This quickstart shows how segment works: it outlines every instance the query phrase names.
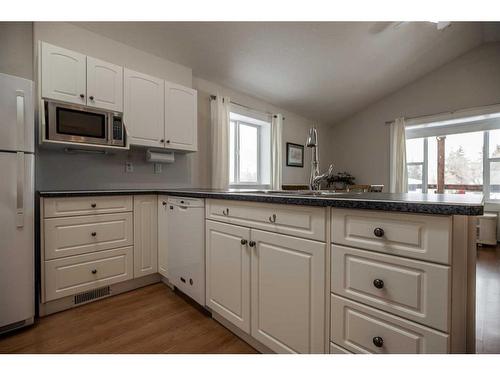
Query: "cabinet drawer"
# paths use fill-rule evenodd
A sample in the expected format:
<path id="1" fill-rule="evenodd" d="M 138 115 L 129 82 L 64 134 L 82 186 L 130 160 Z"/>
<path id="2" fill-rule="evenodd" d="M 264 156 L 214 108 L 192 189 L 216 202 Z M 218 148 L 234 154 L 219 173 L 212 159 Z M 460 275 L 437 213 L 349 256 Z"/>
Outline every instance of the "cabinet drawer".
<path id="1" fill-rule="evenodd" d="M 448 353 L 449 337 L 448 335 L 423 326 L 418 324 L 372 308 L 331 294 L 331 340 L 337 344 L 355 353 L 402 354 L 441 354 Z"/>
<path id="2" fill-rule="evenodd" d="M 132 213 L 122 213 L 118 214 L 91 215 L 87 216 L 44 219 L 44 245 L 45 260 L 93 252 L 103 250 L 128 246 L 133 244 L 133 224 Z"/>
<path id="3" fill-rule="evenodd" d="M 247 202 L 238 202 L 227 200 L 218 200 L 208 199 L 206 207 L 206 217 L 210 219 L 274 232 L 284 234 L 322 241 L 326 241 L 326 208 L 302 206 Z"/>
<path id="4" fill-rule="evenodd" d="M 126 247 L 117 249 L 47 261 L 45 261 L 45 300 L 48 301 L 78 293 L 88 290 L 128 280 L 133 278 L 133 247 Z"/>
<path id="5" fill-rule="evenodd" d="M 452 222 L 451 217 L 444 217 L 424 215 L 380 212 L 372 211 L 333 209 L 331 224 L 332 242 L 340 244 L 418 259 L 441 263 L 450 264 L 451 244 L 451 230 Z"/>
<path id="6" fill-rule="evenodd" d="M 94 214 L 132 211 L 132 196 L 97 196 L 93 197 L 80 197 L 58 198 L 44 198 L 44 217 L 47 218 L 54 217 L 73 216 Z"/>
<path id="7" fill-rule="evenodd" d="M 354 354 L 347 350 L 331 342 L 330 343 L 330 354 Z"/>
<path id="8" fill-rule="evenodd" d="M 331 291 L 335 293 L 432 327 L 447 332 L 449 325 L 450 267 L 392 256 L 369 251 L 359 250 L 332 244 L 331 263 Z"/>

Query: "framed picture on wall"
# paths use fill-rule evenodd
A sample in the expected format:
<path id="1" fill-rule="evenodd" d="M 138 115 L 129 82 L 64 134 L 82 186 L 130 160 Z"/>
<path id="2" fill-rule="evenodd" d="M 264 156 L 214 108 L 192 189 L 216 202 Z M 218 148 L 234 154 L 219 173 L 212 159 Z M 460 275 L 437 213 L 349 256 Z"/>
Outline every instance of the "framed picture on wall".
<path id="1" fill-rule="evenodd" d="M 286 145 L 287 152 L 286 163 L 287 166 L 296 167 L 301 167 L 301 169 L 304 165 L 304 147 L 303 145 L 291 143 L 287 142 Z"/>

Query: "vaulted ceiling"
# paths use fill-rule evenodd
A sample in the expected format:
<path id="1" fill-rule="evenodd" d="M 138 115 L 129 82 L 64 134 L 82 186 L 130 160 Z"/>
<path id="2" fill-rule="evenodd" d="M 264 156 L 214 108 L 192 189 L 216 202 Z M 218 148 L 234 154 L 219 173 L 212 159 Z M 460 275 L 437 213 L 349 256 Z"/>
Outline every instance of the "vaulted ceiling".
<path id="1" fill-rule="evenodd" d="M 487 41 L 498 40 L 498 25 L 477 23 L 454 23 L 442 30 L 438 30 L 435 24 L 428 22 L 263 22 L 92 22 L 75 24 L 89 30 L 191 68 L 194 75 L 263 99 L 275 105 L 325 124 L 333 124 L 450 61 L 469 50 Z"/>

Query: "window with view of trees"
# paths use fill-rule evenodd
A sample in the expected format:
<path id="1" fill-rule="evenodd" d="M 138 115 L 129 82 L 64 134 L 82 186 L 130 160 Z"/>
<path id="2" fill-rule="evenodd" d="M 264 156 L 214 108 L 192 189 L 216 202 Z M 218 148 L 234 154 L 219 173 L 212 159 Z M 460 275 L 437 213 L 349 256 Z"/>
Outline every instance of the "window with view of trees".
<path id="1" fill-rule="evenodd" d="M 406 144 L 408 181 L 408 192 L 467 194 L 484 194 L 487 200 L 500 200 L 500 128 L 500 123 L 492 121 L 484 121 L 475 129 L 487 129 L 479 131 L 470 131 L 476 128 L 469 126 L 461 126 L 428 128 L 422 127 L 416 130 L 407 131 L 407 140 Z M 421 134 L 429 136 L 417 136 Z"/>

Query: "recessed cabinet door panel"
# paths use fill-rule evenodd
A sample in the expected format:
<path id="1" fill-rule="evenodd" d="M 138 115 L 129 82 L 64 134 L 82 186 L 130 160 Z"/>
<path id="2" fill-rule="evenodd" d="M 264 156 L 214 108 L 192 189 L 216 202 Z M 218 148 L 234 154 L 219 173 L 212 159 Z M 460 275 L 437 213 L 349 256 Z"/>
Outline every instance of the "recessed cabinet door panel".
<path id="1" fill-rule="evenodd" d="M 372 252 L 355 249 L 332 244 L 331 269 L 332 292 L 441 330 L 446 332 L 449 328 L 450 284 L 450 267 Z"/>
<path id="2" fill-rule="evenodd" d="M 197 151 L 197 91 L 183 86 L 174 84 L 169 82 L 165 82 L 165 130 L 166 148 L 190 151 Z"/>
<path id="3" fill-rule="evenodd" d="M 331 338 L 333 342 L 355 353 L 402 354 L 444 354 L 448 352 L 449 335 L 443 333 L 381 311 L 331 294 Z"/>
<path id="4" fill-rule="evenodd" d="M 242 240 L 249 241 L 250 235 L 250 230 L 242 227 L 206 220 L 206 299 L 208 307 L 245 332 L 250 334 L 250 249 L 247 244 L 242 244 Z"/>
<path id="5" fill-rule="evenodd" d="M 157 195 L 141 195 L 139 196 L 134 196 L 134 278 L 156 273 L 158 268 L 158 226 Z"/>
<path id="6" fill-rule="evenodd" d="M 251 239 L 256 242 L 256 246 L 252 249 L 252 296 L 251 300 L 252 316 L 252 336 L 277 353 L 324 353 L 325 323 L 325 262 L 326 244 L 318 242 L 256 230 L 252 230 Z"/>
<path id="7" fill-rule="evenodd" d="M 158 273 L 165 277 L 169 277 L 167 269 L 168 247 L 168 239 L 167 230 L 168 226 L 167 217 L 168 217 L 167 212 L 168 207 L 167 202 L 167 195 L 159 195 L 158 198 L 158 264 Z"/>
<path id="8" fill-rule="evenodd" d="M 87 57 L 87 105 L 93 107 L 107 109 L 112 111 L 123 112 L 123 67 L 99 60 L 91 57 Z"/>
<path id="9" fill-rule="evenodd" d="M 124 123 L 128 130 L 130 137 L 130 144 L 155 147 L 164 147 L 164 129 L 164 81 L 161 79 L 133 71 L 128 69 L 124 69 Z"/>
<path id="10" fill-rule="evenodd" d="M 86 56 L 82 54 L 42 42 L 41 65 L 41 71 L 42 97 L 78 104 L 86 104 Z"/>

